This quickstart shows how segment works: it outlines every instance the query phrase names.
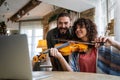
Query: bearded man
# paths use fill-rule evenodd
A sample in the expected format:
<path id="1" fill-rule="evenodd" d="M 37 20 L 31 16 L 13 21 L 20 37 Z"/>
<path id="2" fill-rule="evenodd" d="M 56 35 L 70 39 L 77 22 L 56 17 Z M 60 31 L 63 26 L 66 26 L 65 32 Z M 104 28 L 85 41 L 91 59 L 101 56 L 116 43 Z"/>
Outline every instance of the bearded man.
<path id="1" fill-rule="evenodd" d="M 47 44 L 48 48 L 52 48 L 55 47 L 55 44 L 60 43 L 62 42 L 54 39 L 64 39 L 68 40 L 72 38 L 71 31 L 71 19 L 69 14 L 67 13 L 62 13 L 58 15 L 57 20 L 57 27 L 51 30 L 47 33 L 47 38 L 46 36 L 47 42 Z M 52 65 L 52 71 L 63 71 L 63 70 L 60 63 L 59 63 L 58 59 L 54 58 L 56 57 L 50 56 L 50 58 Z M 68 56 L 64 56 L 64 57 L 68 63 Z"/>

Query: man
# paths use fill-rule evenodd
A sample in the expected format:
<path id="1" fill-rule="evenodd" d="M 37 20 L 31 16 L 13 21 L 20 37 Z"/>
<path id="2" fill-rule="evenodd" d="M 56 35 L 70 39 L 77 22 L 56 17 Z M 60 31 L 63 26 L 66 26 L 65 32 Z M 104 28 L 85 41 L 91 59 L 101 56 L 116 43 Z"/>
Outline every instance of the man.
<path id="1" fill-rule="evenodd" d="M 68 13 L 62 13 L 58 15 L 57 20 L 57 27 L 51 30 L 47 33 L 47 39 L 46 37 L 47 41 L 48 48 L 52 48 L 56 46 L 54 45 L 61 42 L 61 41 L 55 39 L 68 39 L 66 40 L 71 39 L 72 35 L 71 37 L 71 28 L 70 30 L 71 26 L 71 21 L 70 17 Z M 59 59 L 57 59 L 54 57 L 50 56 L 51 61 L 53 68 L 52 70 L 55 71 L 62 71 L 63 70 L 58 60 Z M 64 56 L 64 57 L 67 61 L 68 63 L 68 56 Z"/>

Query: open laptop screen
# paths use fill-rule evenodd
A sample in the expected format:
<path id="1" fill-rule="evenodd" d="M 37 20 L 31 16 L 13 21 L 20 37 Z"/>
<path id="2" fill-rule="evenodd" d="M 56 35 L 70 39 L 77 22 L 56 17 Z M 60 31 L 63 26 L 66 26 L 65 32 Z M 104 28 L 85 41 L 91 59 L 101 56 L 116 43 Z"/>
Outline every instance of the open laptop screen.
<path id="1" fill-rule="evenodd" d="M 0 36 L 0 79 L 32 79 L 32 70 L 30 60 L 28 47 L 27 36 L 25 35 L 12 35 L 10 36 Z"/>

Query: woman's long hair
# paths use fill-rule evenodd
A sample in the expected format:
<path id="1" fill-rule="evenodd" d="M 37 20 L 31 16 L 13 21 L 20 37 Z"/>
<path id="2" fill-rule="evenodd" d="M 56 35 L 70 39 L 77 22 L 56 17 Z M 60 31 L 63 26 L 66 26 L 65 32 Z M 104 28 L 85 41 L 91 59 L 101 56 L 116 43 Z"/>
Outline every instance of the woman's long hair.
<path id="1" fill-rule="evenodd" d="M 93 23 L 90 19 L 80 18 L 76 20 L 73 25 L 72 30 L 73 35 L 73 39 L 78 40 L 82 40 L 77 37 L 75 32 L 77 28 L 77 25 L 80 25 L 82 28 L 84 24 L 87 31 L 88 42 L 94 41 L 94 40 L 97 36 L 98 33 L 96 27 L 95 23 Z"/>

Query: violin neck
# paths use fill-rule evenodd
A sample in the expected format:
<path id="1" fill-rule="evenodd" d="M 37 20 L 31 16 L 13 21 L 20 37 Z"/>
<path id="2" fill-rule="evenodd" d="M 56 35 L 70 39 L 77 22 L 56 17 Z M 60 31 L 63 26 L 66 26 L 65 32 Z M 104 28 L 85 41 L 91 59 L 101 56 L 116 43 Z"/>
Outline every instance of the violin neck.
<path id="1" fill-rule="evenodd" d="M 41 53 L 45 54 L 49 52 L 51 50 L 49 49 L 46 50 L 42 52 Z"/>
<path id="2" fill-rule="evenodd" d="M 62 44 L 59 46 L 58 46 L 54 48 L 60 49 L 69 45 L 71 43 L 68 42 L 63 44 Z M 50 49 L 48 49 L 42 52 L 40 52 L 44 54 L 49 53 Z"/>
<path id="3" fill-rule="evenodd" d="M 69 45 L 71 43 L 68 42 L 63 44 L 62 44 L 59 46 L 58 46 L 54 48 L 60 49 Z"/>

